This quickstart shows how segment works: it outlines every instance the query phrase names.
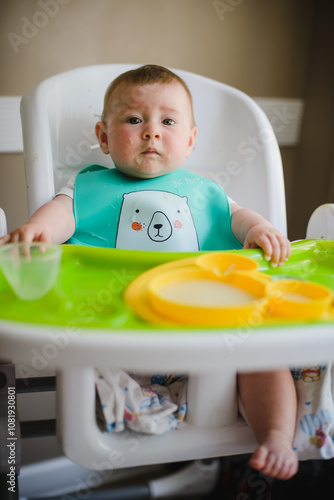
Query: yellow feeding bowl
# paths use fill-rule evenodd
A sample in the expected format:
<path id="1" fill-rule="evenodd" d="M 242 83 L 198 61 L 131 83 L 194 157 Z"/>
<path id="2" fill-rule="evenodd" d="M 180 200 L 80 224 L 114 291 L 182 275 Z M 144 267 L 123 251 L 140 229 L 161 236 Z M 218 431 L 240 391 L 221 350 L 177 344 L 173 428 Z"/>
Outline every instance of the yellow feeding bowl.
<path id="1" fill-rule="evenodd" d="M 196 265 L 202 269 L 209 270 L 219 276 L 223 276 L 228 274 L 232 272 L 241 271 L 257 271 L 259 267 L 258 263 L 251 259 L 247 257 L 240 255 L 230 253 L 222 252 L 214 252 L 212 253 L 208 253 L 196 258 Z"/>
<path id="2" fill-rule="evenodd" d="M 332 300 L 332 294 L 330 289 L 318 284 L 291 279 L 285 279 L 270 283 L 268 289 L 269 299 L 269 314 L 276 317 L 303 319 L 309 320 L 318 318 L 325 313 L 328 309 Z"/>
<path id="3" fill-rule="evenodd" d="M 236 326 L 250 320 L 254 314 L 261 315 L 268 300 L 266 296 L 267 282 L 256 278 L 250 274 L 232 273 L 225 276 L 218 276 L 214 272 L 201 269 L 179 269 L 166 272 L 154 278 L 149 282 L 147 291 L 149 303 L 156 313 L 163 317 L 183 324 L 207 326 L 220 326 L 231 325 Z"/>

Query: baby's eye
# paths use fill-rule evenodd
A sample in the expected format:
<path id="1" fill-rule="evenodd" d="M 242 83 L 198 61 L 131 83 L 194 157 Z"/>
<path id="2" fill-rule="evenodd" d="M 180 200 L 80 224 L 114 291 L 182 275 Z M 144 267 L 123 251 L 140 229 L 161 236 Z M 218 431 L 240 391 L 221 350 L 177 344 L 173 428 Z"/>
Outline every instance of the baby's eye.
<path id="1" fill-rule="evenodd" d="M 128 123 L 132 124 L 136 124 L 141 123 L 141 120 L 137 117 L 131 117 L 127 120 L 128 122 Z"/>
<path id="2" fill-rule="evenodd" d="M 176 122 L 172 119 L 168 118 L 166 119 L 164 119 L 162 123 L 165 125 L 169 125 L 169 126 L 174 124 Z"/>

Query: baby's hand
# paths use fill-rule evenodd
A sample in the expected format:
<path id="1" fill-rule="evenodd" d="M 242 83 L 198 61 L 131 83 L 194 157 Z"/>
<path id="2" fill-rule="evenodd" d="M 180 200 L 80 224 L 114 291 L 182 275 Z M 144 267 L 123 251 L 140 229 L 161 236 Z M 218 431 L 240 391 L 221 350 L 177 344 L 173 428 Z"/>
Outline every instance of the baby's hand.
<path id="1" fill-rule="evenodd" d="M 269 224 L 261 223 L 253 226 L 247 233 L 244 243 L 244 248 L 247 249 L 260 247 L 263 251 L 266 260 L 271 261 L 271 265 L 274 267 L 281 265 L 289 258 L 291 251 L 290 241 L 279 231 Z"/>
<path id="2" fill-rule="evenodd" d="M 19 227 L 8 234 L 0 238 L 0 246 L 7 243 L 24 242 L 41 241 L 51 243 L 51 236 L 44 226 L 40 224 L 29 222 Z"/>

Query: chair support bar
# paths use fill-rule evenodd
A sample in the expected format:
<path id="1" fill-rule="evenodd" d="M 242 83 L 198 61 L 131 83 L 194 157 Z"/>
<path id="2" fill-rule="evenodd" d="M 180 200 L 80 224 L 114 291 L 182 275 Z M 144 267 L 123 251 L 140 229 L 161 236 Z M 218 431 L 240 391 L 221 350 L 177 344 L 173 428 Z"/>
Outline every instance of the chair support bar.
<path id="1" fill-rule="evenodd" d="M 56 419 L 50 419 L 48 420 L 38 420 L 21 422 L 20 425 L 21 434 L 21 438 L 37 438 L 42 437 L 55 436 L 56 432 Z"/>
<path id="2" fill-rule="evenodd" d="M 49 377 L 38 377 L 28 378 L 16 379 L 16 394 L 26 393 L 45 392 L 52 391 L 56 391 L 56 376 L 51 376 Z"/>

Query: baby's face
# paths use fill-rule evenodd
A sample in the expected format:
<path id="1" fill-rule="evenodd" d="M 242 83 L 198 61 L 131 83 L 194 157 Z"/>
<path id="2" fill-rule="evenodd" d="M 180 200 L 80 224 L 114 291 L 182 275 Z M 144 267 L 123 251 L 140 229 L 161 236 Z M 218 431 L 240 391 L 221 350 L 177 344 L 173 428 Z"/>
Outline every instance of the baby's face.
<path id="1" fill-rule="evenodd" d="M 105 153 L 109 153 L 117 169 L 125 175 L 140 178 L 153 178 L 173 171 L 180 167 L 186 158 L 190 155 L 194 145 L 197 129 L 193 124 L 190 100 L 188 94 L 181 84 L 174 82 L 170 84 L 161 84 L 157 83 L 139 86 L 121 84 L 114 92 L 107 116 L 106 125 L 99 122 L 96 129 L 101 148 Z"/>

